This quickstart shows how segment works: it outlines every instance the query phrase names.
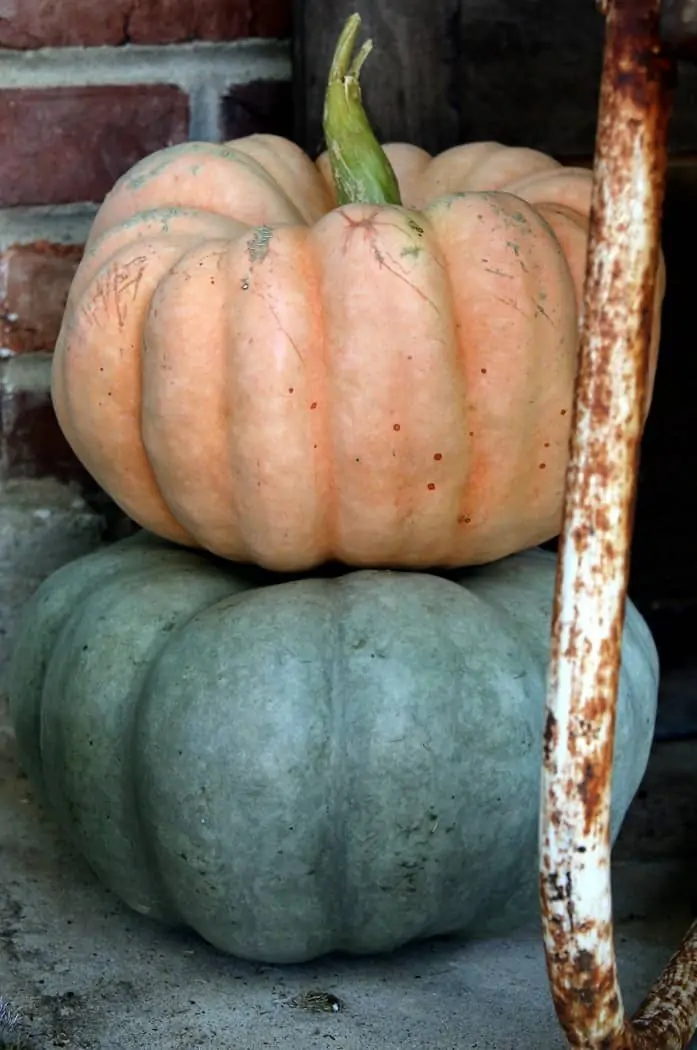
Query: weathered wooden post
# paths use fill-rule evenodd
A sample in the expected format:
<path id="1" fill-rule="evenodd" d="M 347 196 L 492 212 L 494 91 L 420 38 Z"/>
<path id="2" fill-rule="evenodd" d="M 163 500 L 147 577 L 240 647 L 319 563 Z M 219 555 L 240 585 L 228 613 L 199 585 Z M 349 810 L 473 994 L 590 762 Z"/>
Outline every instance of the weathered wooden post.
<path id="1" fill-rule="evenodd" d="M 295 131 L 298 142 L 314 154 L 322 144 L 321 119 L 324 87 L 330 59 L 340 31 L 349 15 L 358 11 L 363 21 L 362 35 L 373 39 L 376 53 L 361 75 L 364 100 L 379 140 L 408 140 L 433 152 L 473 139 L 496 139 L 508 145 L 526 145 L 564 156 L 592 155 L 602 46 L 603 21 L 592 0 L 537 0 L 523 4 L 520 0 L 294 0 Z"/>
<path id="2" fill-rule="evenodd" d="M 458 5 L 451 0 L 295 0 L 294 40 L 296 140 L 313 155 L 322 147 L 322 112 L 327 73 L 336 42 L 347 18 L 356 11 L 363 20 L 361 39 L 371 37 L 374 42 L 374 57 L 365 67 L 361 80 L 365 104 L 378 139 L 410 141 L 432 152 L 447 148 L 459 142 L 460 118 L 455 79 L 458 62 Z"/>

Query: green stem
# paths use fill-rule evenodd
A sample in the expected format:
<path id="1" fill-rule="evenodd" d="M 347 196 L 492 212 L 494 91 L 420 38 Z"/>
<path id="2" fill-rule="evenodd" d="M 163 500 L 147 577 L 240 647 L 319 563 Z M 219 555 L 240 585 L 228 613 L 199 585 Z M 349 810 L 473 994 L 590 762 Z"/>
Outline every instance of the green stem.
<path id="1" fill-rule="evenodd" d="M 339 204 L 360 203 L 400 205 L 401 199 L 397 178 L 387 156 L 375 137 L 363 106 L 359 78 L 361 69 L 372 48 L 372 40 L 366 41 L 354 57 L 354 50 L 361 19 L 357 13 L 347 20 L 338 42 L 330 70 L 324 106 L 324 131 L 337 197 Z"/>

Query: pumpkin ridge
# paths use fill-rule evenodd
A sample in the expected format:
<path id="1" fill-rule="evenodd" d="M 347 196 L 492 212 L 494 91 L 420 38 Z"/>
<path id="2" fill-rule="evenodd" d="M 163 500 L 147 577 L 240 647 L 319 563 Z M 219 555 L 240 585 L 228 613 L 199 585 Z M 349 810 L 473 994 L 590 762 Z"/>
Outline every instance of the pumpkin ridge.
<path id="1" fill-rule="evenodd" d="M 301 212 L 305 223 L 311 225 L 332 209 L 333 203 L 324 181 L 310 157 L 298 146 L 293 142 L 278 136 L 263 134 L 253 134 L 237 140 L 233 140 L 237 150 L 255 158 L 262 167 L 269 171 L 273 168 L 273 177 L 289 198 Z M 303 179 L 310 180 L 309 193 L 307 186 L 302 184 Z M 263 157 L 257 156 L 258 149 Z"/>
<path id="2" fill-rule="evenodd" d="M 43 776 L 40 753 L 32 747 L 31 736 L 38 740 L 42 699 L 38 683 L 45 673 L 53 652 L 57 647 L 57 640 L 66 622 L 65 607 L 83 602 L 106 581 L 121 572 L 129 570 L 129 561 L 139 554 L 131 549 L 141 544 L 144 533 L 138 534 L 107 549 L 97 550 L 59 568 L 48 578 L 42 582 L 23 610 L 19 626 L 20 642 L 15 648 L 16 659 L 11 663 L 8 693 L 21 762 L 34 779 L 43 797 Z M 30 669 L 31 677 L 18 680 L 12 675 L 21 664 Z M 23 694 L 23 710 L 15 710 L 12 700 Z M 56 611 L 53 606 L 56 592 L 60 593 L 63 588 L 63 600 Z M 164 560 L 171 552 L 180 557 L 180 551 L 156 551 L 159 560 Z M 37 634 L 32 626 L 39 621 L 43 627 L 43 634 Z"/>
<path id="3" fill-rule="evenodd" d="M 131 721 L 129 747 L 132 757 L 133 796 L 135 803 L 135 818 L 140 834 L 139 846 L 146 865 L 150 870 L 159 892 L 159 898 L 168 913 L 170 923 L 177 915 L 177 906 L 168 881 L 167 874 L 161 865 L 156 846 L 156 837 L 147 822 L 148 769 L 149 762 L 141 747 L 143 721 L 147 718 L 149 692 L 161 661 L 166 659 L 170 647 L 176 649 L 181 636 L 198 617 L 250 597 L 258 589 L 254 582 L 238 576 L 234 581 L 230 580 L 229 585 L 215 588 L 192 608 L 182 615 L 175 624 L 162 626 L 160 639 L 156 639 L 145 670 L 136 688 L 135 710 Z M 180 571 L 183 577 L 196 575 L 199 567 L 193 562 L 183 566 Z M 204 577 L 209 574 L 213 582 L 217 576 L 216 566 L 203 564 Z M 172 574 L 168 572 L 167 580 L 171 582 Z M 133 901 L 126 901 L 133 907 Z"/>
<path id="4" fill-rule="evenodd" d="M 132 188 L 124 175 L 107 196 L 95 219 L 87 244 L 88 249 L 105 229 L 153 207 L 164 208 L 196 208 L 251 225 L 272 224 L 278 220 L 304 224 L 302 209 L 291 198 L 279 182 L 250 154 L 240 149 L 217 146 L 207 151 L 199 166 L 187 152 L 176 147 L 169 148 L 178 151 L 170 163 L 170 169 L 151 181 L 139 182 Z M 196 144 L 188 144 L 192 150 Z"/>
<path id="5" fill-rule="evenodd" d="M 51 791 L 50 805 L 73 828 L 73 838 L 100 879 L 137 910 L 172 922 L 166 899 L 158 892 L 160 881 L 155 870 L 148 869 L 146 843 L 138 817 L 135 779 L 134 722 L 148 668 L 169 641 L 170 627 L 192 617 L 185 604 L 208 599 L 204 595 L 227 589 L 227 581 L 205 571 L 183 588 L 171 566 L 151 568 L 146 578 L 137 570 L 113 576 L 76 605 L 58 635 L 46 668 L 46 685 L 42 696 L 41 751 L 44 778 L 49 784 L 55 778 L 61 789 Z M 110 633 L 96 634 L 93 627 L 109 617 L 119 617 L 119 609 L 147 608 L 147 594 L 154 598 L 155 612 L 168 604 L 168 596 L 178 599 L 181 610 L 173 623 L 172 608 L 167 608 L 162 623 L 150 617 L 146 626 L 133 624 L 132 614 L 122 616 L 123 631 L 130 632 L 129 663 L 121 661 L 122 650 L 114 649 Z M 93 820 L 100 824 L 99 807 L 107 798 L 110 783 L 112 791 L 105 812 L 112 829 L 113 856 L 109 859 L 93 852 L 87 830 Z M 107 671 L 106 690 L 112 689 L 119 710 L 104 707 L 104 695 L 100 701 L 101 716 L 83 701 L 90 693 L 91 676 L 112 667 L 115 678 Z M 64 735 L 65 725 L 55 707 L 62 689 L 71 693 L 72 706 L 70 739 Z M 104 746 L 104 736 L 116 717 L 123 733 L 117 753 Z M 72 753 L 75 760 L 64 773 L 58 774 L 60 748 Z M 82 685 L 83 702 L 75 680 Z M 185 568 L 178 577 L 188 577 Z M 134 592 L 139 599 L 133 604 Z"/>
<path id="6" fill-rule="evenodd" d="M 307 293 L 307 316 L 313 319 L 311 344 L 316 347 L 318 366 L 310 390 L 310 405 L 317 404 L 325 406 L 324 411 L 312 417 L 314 435 L 313 449 L 308 451 L 314 463 L 314 469 L 321 490 L 317 506 L 322 509 L 318 516 L 316 532 L 316 559 L 320 562 L 336 557 L 338 532 L 337 487 L 336 480 L 337 470 L 335 438 L 330 407 L 336 401 L 332 363 L 327 347 L 326 307 L 317 242 L 313 234 L 315 228 L 309 228 L 303 240 L 302 265 L 304 283 Z M 318 471 L 317 464 L 322 458 L 322 452 L 325 466 Z"/>
<path id="7" fill-rule="evenodd" d="M 447 263 L 445 253 L 438 237 L 438 228 L 430 220 L 429 208 L 423 212 L 425 236 L 433 246 L 433 254 L 437 261 L 441 270 L 443 285 L 441 296 L 444 302 L 441 308 L 443 319 L 450 318 L 450 341 L 454 348 L 455 382 L 460 388 L 461 411 L 458 413 L 463 440 L 465 432 L 469 429 L 465 386 L 462 378 L 461 367 L 462 352 L 461 348 L 458 321 L 457 300 L 453 278 Z M 469 487 L 474 459 L 471 453 L 472 445 L 466 442 L 467 453 L 460 459 L 461 466 L 457 486 L 460 490 L 460 495 L 455 494 L 455 510 L 451 517 L 449 530 L 444 530 L 442 542 L 445 551 L 454 544 L 457 529 L 461 526 L 461 518 L 467 516 L 462 507 L 464 496 Z M 441 564 L 448 560 L 441 555 L 437 562 Z"/>
<path id="8" fill-rule="evenodd" d="M 160 490 L 175 519 L 190 536 L 216 554 L 231 555 L 243 561 L 251 554 L 243 534 L 232 547 L 222 537 L 229 541 L 231 519 L 235 524 L 233 534 L 237 532 L 240 514 L 234 488 L 224 468 L 227 449 L 224 430 L 229 420 L 225 342 L 215 338 L 218 327 L 231 323 L 230 297 L 230 255 L 245 256 L 250 229 L 243 226 L 240 236 L 231 239 L 203 240 L 193 244 L 160 280 L 151 301 L 142 334 L 149 347 L 143 361 L 142 439 Z M 192 290 L 191 308 L 177 309 L 182 288 Z M 207 367 L 202 371 L 197 348 L 203 343 L 207 348 Z M 206 294 L 206 311 L 197 309 L 201 294 Z M 166 383 L 166 376 L 173 374 L 177 381 Z"/>
<path id="9" fill-rule="evenodd" d="M 157 239 L 123 246 L 90 280 L 79 309 L 65 315 L 53 357 L 53 403 L 59 423 L 85 466 L 103 487 L 110 489 L 115 502 L 139 524 L 155 517 L 164 537 L 189 544 L 194 539 L 177 522 L 166 503 L 152 463 L 141 438 L 140 423 L 142 409 L 143 323 L 150 309 L 152 296 L 163 276 L 175 266 L 194 238 Z M 99 364 L 89 351 L 89 339 L 80 336 L 99 329 L 102 351 Z M 74 382 L 79 377 L 83 392 L 86 386 L 94 396 L 85 398 L 76 395 Z M 80 437 L 86 423 L 95 436 L 88 445 Z M 99 455 L 105 444 L 111 449 L 108 458 Z M 62 356 L 61 347 L 65 342 L 71 350 Z M 121 473 L 119 463 L 126 464 L 126 471 Z"/>
<path id="10" fill-rule="evenodd" d="M 505 191 L 525 200 L 534 207 L 539 204 L 555 204 L 564 205 L 588 218 L 590 212 L 592 185 L 592 172 L 585 169 L 560 167 L 553 171 L 532 174 L 509 182 L 505 187 Z"/>
<path id="11" fill-rule="evenodd" d="M 547 178 L 561 168 L 558 162 L 538 151 L 517 147 L 507 147 L 497 142 L 478 142 L 452 148 L 431 158 L 430 163 L 417 175 L 413 173 L 404 186 L 405 199 L 412 203 L 416 200 L 422 208 L 443 196 L 459 192 L 496 192 L 503 189 L 520 167 L 529 172 L 531 163 L 535 173 Z M 388 156 L 392 156 L 390 144 L 385 149 Z M 398 154 L 395 159 L 399 173 Z"/>
<path id="12" fill-rule="evenodd" d="M 290 212 L 294 212 L 297 217 L 295 221 L 299 220 L 305 224 L 308 224 L 308 216 L 303 209 L 302 202 L 295 199 L 278 178 L 273 175 L 264 165 L 251 154 L 228 144 L 223 149 L 221 156 L 245 167 L 252 173 L 276 195 L 286 203 Z"/>
<path id="13" fill-rule="evenodd" d="M 476 464 L 466 481 L 462 481 L 462 496 L 457 513 L 457 528 L 469 533 L 468 562 L 490 561 L 493 549 L 511 551 L 505 532 L 515 520 L 518 549 L 552 538 L 558 526 L 544 503 L 535 507 L 525 482 L 534 486 L 541 461 L 549 469 L 549 455 L 558 456 L 560 446 L 551 440 L 560 427 L 548 405 L 551 390 L 571 388 L 572 366 L 560 350 L 558 333 L 540 328 L 540 317 L 531 315 L 526 333 L 532 353 L 543 354 L 548 367 L 533 372 L 523 392 L 510 382 L 520 368 L 516 358 L 503 357 L 497 347 L 497 329 L 488 321 L 488 341 L 481 340 L 480 354 L 470 353 L 470 342 L 477 342 L 480 304 L 488 300 L 535 305 L 543 274 L 554 281 L 554 301 L 566 318 L 568 294 L 573 290 L 568 265 L 557 258 L 557 239 L 533 206 L 509 193 L 497 191 L 469 193 L 449 198 L 445 208 L 439 200 L 427 209 L 446 260 L 445 270 L 453 281 L 461 266 L 472 277 L 479 275 L 472 291 L 461 288 L 453 306 L 458 335 L 458 351 L 466 410 L 462 415 L 467 434 L 468 461 Z M 537 405 L 535 414 L 526 422 L 525 450 L 536 429 L 548 426 L 550 445 L 528 468 L 521 458 L 523 449 L 501 451 L 511 417 L 527 411 L 527 401 Z M 496 384 L 497 399 L 487 398 L 483 393 L 489 383 Z M 478 230 L 489 231 L 495 235 L 479 247 Z M 529 352 L 522 343 L 514 348 L 524 361 Z M 449 564 L 458 565 L 458 543 Z M 461 257 L 463 250 L 472 254 L 465 265 Z M 502 505 L 508 509 L 498 522 L 498 510 Z M 519 494 L 528 494 L 522 506 Z"/>
<path id="14" fill-rule="evenodd" d="M 434 301 L 443 278 L 442 269 L 424 241 L 424 231 L 420 226 L 418 252 L 408 250 L 416 241 L 413 215 L 403 209 L 389 208 L 387 221 L 375 205 L 353 204 L 335 210 L 313 228 L 312 235 L 323 261 L 326 345 L 331 363 L 332 396 L 342 408 L 336 412 L 333 428 L 337 475 L 344 478 L 342 499 L 337 506 L 340 524 L 333 555 L 356 565 L 399 563 L 410 545 L 416 523 L 403 504 L 405 499 L 424 509 L 434 508 L 441 495 L 428 492 L 435 460 L 442 459 L 443 423 L 431 426 L 433 447 L 426 459 L 419 421 L 430 421 L 425 391 L 433 386 L 441 392 L 447 384 L 438 360 L 440 356 L 449 378 L 452 364 L 447 346 L 449 319 Z M 332 286 L 339 249 L 342 269 L 348 280 L 356 281 L 356 296 L 337 299 Z M 401 316 L 389 326 L 380 327 L 380 311 L 399 301 Z M 428 316 L 418 316 L 418 336 L 409 318 L 421 313 L 421 302 L 428 306 Z M 356 536 L 362 536 L 365 549 L 360 561 L 356 561 Z M 369 354 L 370 371 L 362 378 L 361 357 Z M 372 281 L 374 301 L 365 301 L 365 289 Z M 381 338 L 372 335 L 374 319 Z M 411 484 L 419 484 L 415 495 Z M 381 291 L 375 296 L 377 281 Z"/>
<path id="15" fill-rule="evenodd" d="M 331 381 L 322 351 L 324 337 L 324 315 L 316 247 L 310 227 L 274 227 L 271 255 L 255 278 L 250 276 L 249 294 L 260 302 L 271 319 L 271 330 L 262 351 L 269 365 L 269 376 L 279 371 L 281 358 L 286 357 L 295 369 L 289 373 L 289 386 L 280 391 L 283 404 L 294 405 L 287 419 L 300 419 L 301 432 L 290 441 L 282 458 L 273 449 L 262 445 L 269 475 L 259 490 L 275 491 L 274 477 L 278 478 L 284 458 L 287 462 L 285 474 L 289 484 L 286 501 L 264 498 L 248 506 L 244 530 L 251 557 L 274 570 L 285 567 L 273 560 L 273 548 L 278 546 L 279 522 L 286 520 L 289 530 L 303 531 L 303 559 L 308 564 L 331 557 L 332 471 L 332 445 L 328 417 Z M 270 422 L 285 430 L 277 410 L 278 401 L 271 401 Z M 296 512 L 291 491 L 295 487 L 302 496 L 303 512 Z M 231 448 L 237 448 L 238 463 L 247 458 L 241 442 L 231 442 Z M 280 383 L 266 389 L 267 397 L 278 398 Z M 272 352 L 270 340 L 277 337 L 285 349 Z M 288 299 L 297 304 L 297 308 L 288 309 Z M 228 381 L 232 383 L 232 373 L 228 371 Z M 230 339 L 230 345 L 236 345 L 237 339 Z"/>
<path id="16" fill-rule="evenodd" d="M 118 224 L 106 228 L 85 252 L 72 283 L 66 309 L 66 316 L 75 298 L 86 294 L 91 283 L 111 265 L 115 265 L 123 252 L 137 252 L 140 245 L 145 245 L 179 239 L 183 246 L 188 239 L 193 246 L 202 239 L 223 237 L 223 231 L 228 227 L 227 236 L 231 238 L 239 235 L 247 229 L 246 224 L 206 209 L 163 207 L 150 209 L 128 217 Z M 159 229 L 150 227 L 159 225 Z"/>
<path id="17" fill-rule="evenodd" d="M 330 715 L 328 732 L 329 746 L 328 774 L 329 794 L 327 809 L 329 815 L 330 843 L 328 848 L 332 859 L 332 883 L 334 890 L 328 903 L 330 938 L 343 951 L 350 943 L 350 931 L 347 938 L 346 921 L 340 921 L 349 904 L 347 839 L 343 820 L 337 820 L 335 815 L 352 811 L 349 788 L 350 764 L 346 759 L 349 738 L 346 715 L 347 700 L 342 685 L 345 675 L 344 647 L 342 643 L 345 635 L 344 618 L 347 598 L 342 576 L 337 579 L 324 581 L 326 594 L 333 592 L 334 600 L 328 601 L 330 622 L 331 653 L 329 659 L 328 691 Z M 338 784 L 342 785 L 341 795 L 337 789 Z"/>

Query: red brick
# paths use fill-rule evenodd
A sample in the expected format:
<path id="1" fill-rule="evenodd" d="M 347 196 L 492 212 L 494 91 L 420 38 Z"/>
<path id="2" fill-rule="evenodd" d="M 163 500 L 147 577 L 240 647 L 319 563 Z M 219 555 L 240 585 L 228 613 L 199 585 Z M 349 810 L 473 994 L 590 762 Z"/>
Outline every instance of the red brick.
<path id="1" fill-rule="evenodd" d="M 0 47 L 31 49 L 45 46 L 142 44 L 146 43 L 165 44 L 197 39 L 215 41 L 249 37 L 287 37 L 290 32 L 292 0 L 111 0 L 110 4 L 101 0 L 10 0 L 9 13 L 0 17 Z"/>
<path id="2" fill-rule="evenodd" d="M 46 369 L 46 383 L 44 388 L 33 383 L 26 389 L 18 388 L 15 380 L 8 391 L 3 377 L 8 375 L 8 368 L 21 362 L 17 360 L 3 363 L 0 369 L 0 475 L 2 479 L 54 477 L 62 481 L 77 481 L 82 488 L 89 491 L 97 486 L 76 458 L 61 432 L 51 402 L 49 388 L 49 373 Z"/>
<path id="3" fill-rule="evenodd" d="M 81 201 L 100 201 L 119 176 L 144 156 L 166 145 L 186 141 L 188 134 L 188 96 L 175 87 L 166 85 L 129 85 L 46 89 L 0 90 L 0 205 L 60 204 Z"/>
<path id="4" fill-rule="evenodd" d="M 13 245 L 0 256 L 0 350 L 22 353 L 53 350 L 60 326 L 71 281 L 83 251 L 83 246 L 54 244 L 44 241 L 25 245 Z"/>
<path id="5" fill-rule="evenodd" d="M 222 101 L 222 132 L 224 140 L 260 132 L 293 137 L 293 103 L 291 86 L 285 82 L 257 81 L 235 87 Z"/>

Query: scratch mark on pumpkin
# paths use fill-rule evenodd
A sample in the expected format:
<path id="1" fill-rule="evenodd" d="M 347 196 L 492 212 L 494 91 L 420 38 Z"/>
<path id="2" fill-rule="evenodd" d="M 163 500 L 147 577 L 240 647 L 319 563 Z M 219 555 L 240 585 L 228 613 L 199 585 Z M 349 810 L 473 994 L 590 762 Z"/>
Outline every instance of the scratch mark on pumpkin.
<path id="1" fill-rule="evenodd" d="M 484 267 L 485 272 L 488 272 L 495 275 L 509 279 L 513 279 L 513 275 L 505 272 L 497 268 L 488 267 Z"/>
<path id="2" fill-rule="evenodd" d="M 542 315 L 553 327 L 557 327 L 555 323 L 549 314 L 544 309 L 540 302 L 537 302 L 535 310 L 535 316 Z"/>
<path id="3" fill-rule="evenodd" d="M 87 323 L 94 327 L 101 327 L 100 314 L 109 315 L 112 296 L 119 327 L 124 328 L 128 313 L 128 305 L 135 300 L 148 260 L 146 256 L 139 256 L 124 264 L 112 265 L 96 279 L 94 292 L 83 311 Z"/>
<path id="4" fill-rule="evenodd" d="M 433 309 L 437 315 L 440 315 L 437 305 L 429 296 L 412 281 L 408 277 L 395 261 L 392 257 L 384 255 L 374 243 L 372 246 L 372 252 L 380 267 L 388 270 L 392 275 L 405 284 Z"/>
<path id="5" fill-rule="evenodd" d="M 518 312 L 524 317 L 529 320 L 531 319 L 530 315 L 523 310 L 514 299 L 501 296 L 493 296 L 496 300 L 512 308 Z"/>
<path id="6" fill-rule="evenodd" d="M 107 307 L 108 301 L 105 287 L 105 283 L 103 279 L 98 279 L 95 283 L 95 288 L 93 294 L 82 307 L 82 312 L 87 323 L 93 327 L 101 328 L 100 316 L 100 312 L 107 313 Z"/>
<path id="7" fill-rule="evenodd" d="M 147 264 L 146 256 L 140 256 L 119 267 L 115 267 L 112 279 L 113 294 L 119 327 L 123 328 L 126 322 L 129 304 L 135 301 L 142 278 Z"/>
<path id="8" fill-rule="evenodd" d="M 424 237 L 424 228 L 421 226 L 410 216 L 407 221 L 408 226 L 420 237 Z"/>
<path id="9" fill-rule="evenodd" d="M 270 299 L 262 295 L 267 307 L 272 315 L 279 329 L 286 338 L 303 366 L 305 365 L 303 354 L 295 341 L 282 322 L 280 317 L 274 304 Z"/>
<path id="10" fill-rule="evenodd" d="M 351 236 L 357 230 L 363 230 L 366 238 L 370 245 L 371 252 L 381 268 L 387 269 L 392 275 L 405 284 L 425 302 L 440 316 L 439 309 L 434 301 L 408 277 L 408 271 L 403 267 L 390 255 L 384 253 L 376 243 L 377 226 L 390 226 L 401 232 L 406 233 L 401 225 L 395 222 L 376 222 L 376 218 L 380 213 L 380 209 L 376 209 L 367 216 L 357 221 L 343 212 L 348 227 L 343 252 L 346 254 Z M 405 249 L 400 252 L 401 256 L 418 256 L 421 250 L 420 246 L 413 246 L 414 250 Z M 425 231 L 410 217 L 408 221 L 409 226 L 421 237 Z M 442 266 L 439 260 L 433 255 L 433 261 Z"/>
<path id="11" fill-rule="evenodd" d="M 343 254 L 347 253 L 350 237 L 355 230 L 363 230 L 367 240 L 373 242 L 378 228 L 394 229 L 406 237 L 410 236 L 400 221 L 387 221 L 384 217 L 384 213 L 387 209 L 383 208 L 382 210 L 377 210 L 357 221 L 344 213 L 348 228 L 344 243 Z M 417 222 L 412 216 L 407 216 L 407 227 L 416 234 L 417 240 L 413 241 L 400 251 L 400 255 L 416 257 L 425 250 L 425 246 L 418 241 L 425 236 L 425 228 Z M 433 261 L 442 268 L 442 261 L 434 254 Z M 382 216 L 378 222 L 377 218 L 378 215 Z"/>

